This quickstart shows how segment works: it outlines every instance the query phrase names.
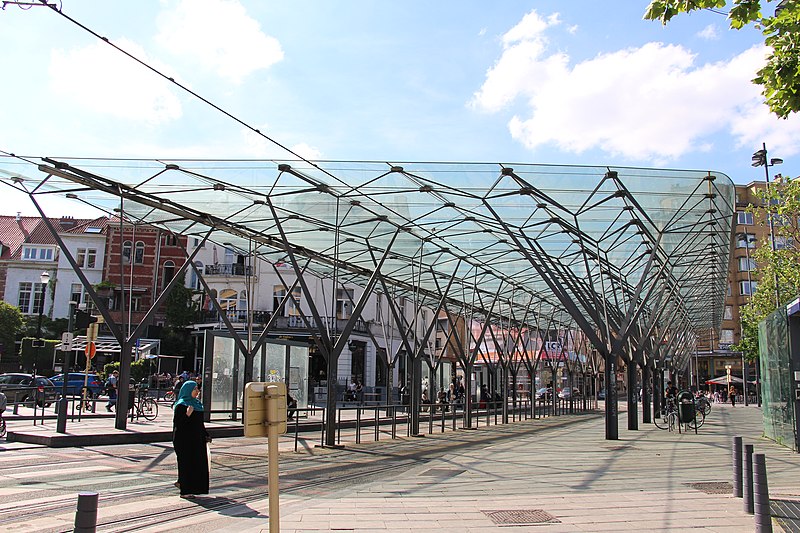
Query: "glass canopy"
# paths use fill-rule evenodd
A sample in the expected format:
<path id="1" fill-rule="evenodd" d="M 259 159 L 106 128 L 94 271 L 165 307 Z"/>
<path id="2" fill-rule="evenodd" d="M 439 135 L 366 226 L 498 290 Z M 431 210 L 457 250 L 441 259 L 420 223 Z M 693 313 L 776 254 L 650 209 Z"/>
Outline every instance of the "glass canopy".
<path id="1" fill-rule="evenodd" d="M 318 275 L 364 285 L 383 259 L 378 275 L 399 294 L 412 294 L 430 306 L 445 298 L 452 313 L 469 309 L 475 317 L 502 318 L 536 328 L 555 316 L 561 326 L 595 331 L 598 340 L 609 343 L 627 331 L 635 337 L 665 337 L 668 332 L 719 329 L 724 308 L 734 209 L 734 185 L 726 175 L 707 171 L 521 164 L 347 161 L 275 161 L 50 159 L 6 157 L 0 160 L 2 183 L 36 195 L 64 194 L 105 210 L 199 239 L 211 232 L 210 240 L 277 262 L 293 254 Z"/>

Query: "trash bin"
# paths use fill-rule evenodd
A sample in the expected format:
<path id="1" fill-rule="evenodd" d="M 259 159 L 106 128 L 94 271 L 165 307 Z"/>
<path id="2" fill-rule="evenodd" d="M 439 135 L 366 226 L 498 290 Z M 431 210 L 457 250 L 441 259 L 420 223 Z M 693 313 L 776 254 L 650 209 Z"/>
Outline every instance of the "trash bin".
<path id="1" fill-rule="evenodd" d="M 694 421 L 696 415 L 695 408 L 694 398 L 692 393 L 688 391 L 683 391 L 678 394 L 677 399 L 678 415 L 680 423 L 690 423 Z"/>

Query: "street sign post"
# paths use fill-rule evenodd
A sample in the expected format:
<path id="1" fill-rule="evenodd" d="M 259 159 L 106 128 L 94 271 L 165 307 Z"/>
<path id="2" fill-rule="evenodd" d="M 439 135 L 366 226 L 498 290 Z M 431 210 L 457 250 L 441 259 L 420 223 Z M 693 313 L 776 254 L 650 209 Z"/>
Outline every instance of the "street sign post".
<path id="1" fill-rule="evenodd" d="M 285 382 L 252 382 L 245 385 L 244 418 L 245 437 L 259 437 L 268 436 L 268 485 L 269 507 L 269 533 L 280 533 L 279 506 L 278 438 L 280 434 L 286 433 L 287 425 L 287 391 Z"/>

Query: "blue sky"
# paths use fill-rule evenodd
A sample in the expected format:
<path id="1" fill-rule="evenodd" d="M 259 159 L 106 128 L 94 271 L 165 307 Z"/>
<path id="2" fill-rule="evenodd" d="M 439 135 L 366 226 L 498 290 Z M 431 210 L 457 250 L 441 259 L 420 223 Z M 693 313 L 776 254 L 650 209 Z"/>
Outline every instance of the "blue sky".
<path id="1" fill-rule="evenodd" d="M 764 178 L 764 168 L 750 168 L 750 155 L 766 141 L 771 156 L 786 160 L 773 171 L 795 176 L 800 142 L 800 119 L 780 120 L 768 114 L 757 87 L 750 83 L 765 56 L 761 35 L 753 29 L 731 31 L 724 16 L 707 12 L 678 17 L 667 26 L 641 19 L 648 2 L 544 1 L 363 1 L 163 0 L 159 1 L 61 0 L 62 12 L 307 158 L 396 161 L 474 161 L 643 166 L 713 170 L 726 173 L 738 184 Z M 220 113 L 158 77 L 60 15 L 40 6 L 25 10 L 11 4 L 0 12 L 1 71 L 0 150 L 29 156 L 267 158 L 289 155 Z M 28 200 L 4 192 L 0 197 L 0 213 L 36 213 Z M 53 204 L 48 215 L 70 214 L 71 204 Z"/>

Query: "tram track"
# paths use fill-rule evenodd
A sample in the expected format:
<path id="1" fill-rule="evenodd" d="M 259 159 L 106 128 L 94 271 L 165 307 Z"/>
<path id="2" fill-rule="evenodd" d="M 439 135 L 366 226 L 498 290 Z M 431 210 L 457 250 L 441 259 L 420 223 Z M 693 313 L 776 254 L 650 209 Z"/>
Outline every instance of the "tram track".
<path id="1" fill-rule="evenodd" d="M 447 453 L 458 451 L 468 452 L 500 443 L 505 439 L 545 430 L 567 431 L 577 420 L 548 419 L 546 423 L 527 426 L 493 426 L 490 433 L 479 431 L 450 433 L 443 439 L 436 434 L 424 439 L 368 442 L 341 449 L 314 450 L 310 455 L 281 454 L 281 492 L 299 497 L 322 492 L 328 493 L 357 484 L 363 484 L 373 480 L 386 480 L 393 471 L 399 475 L 411 468 L 420 466 Z M 218 496 L 191 502 L 182 500 L 177 507 L 174 500 L 163 501 L 164 497 L 176 495 L 172 484 L 174 469 L 146 469 L 141 475 L 151 478 L 141 486 L 130 485 L 123 488 L 116 486 L 112 475 L 96 488 L 101 493 L 100 506 L 110 508 L 134 501 L 153 502 L 153 509 L 143 512 L 118 515 L 98 523 L 98 531 L 140 531 L 183 518 L 216 515 L 267 498 L 266 473 L 267 457 L 220 448 L 212 453 L 213 487 Z M 41 481 L 45 491 L 62 493 L 42 501 L 20 501 L 18 505 L 3 507 L 0 528 L 27 520 L 74 513 L 74 497 L 64 498 L 68 493 L 71 497 L 77 490 L 57 487 L 57 483 L 69 480 L 52 478 Z M 136 464 L 149 465 L 165 459 L 170 447 L 161 447 L 157 450 L 137 451 L 135 456 L 124 457 L 116 453 L 102 452 L 104 463 L 136 457 Z M 56 474 L 59 460 L 46 462 Z M 27 465 L 15 465 L 12 469 L 22 471 Z M 102 485 L 110 485 L 111 490 L 103 492 Z"/>

